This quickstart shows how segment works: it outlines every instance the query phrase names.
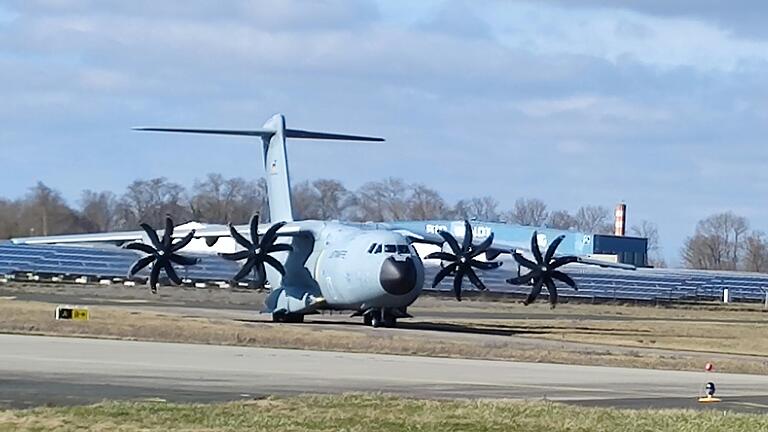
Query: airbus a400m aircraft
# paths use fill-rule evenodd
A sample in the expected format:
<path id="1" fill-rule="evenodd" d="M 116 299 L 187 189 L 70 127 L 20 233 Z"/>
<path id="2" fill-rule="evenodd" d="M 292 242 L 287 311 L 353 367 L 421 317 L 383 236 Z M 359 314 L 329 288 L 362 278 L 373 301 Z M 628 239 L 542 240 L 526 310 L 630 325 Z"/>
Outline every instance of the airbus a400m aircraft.
<path id="1" fill-rule="evenodd" d="M 412 245 L 417 241 L 441 246 L 443 250 L 426 255 L 425 259 L 440 260 L 442 267 L 432 282 L 433 287 L 448 277 L 453 277 L 453 288 L 457 299 L 461 299 L 462 287 L 465 277 L 477 288 L 486 289 L 476 270 L 493 270 L 502 264 L 494 260 L 502 253 L 509 253 L 528 273 L 506 281 L 513 284 L 531 284 L 531 291 L 524 303 L 534 302 L 544 287 L 548 290 L 550 303 L 554 306 L 558 300 L 556 280 L 576 289 L 575 281 L 557 268 L 572 262 L 596 263 L 579 256 L 556 256 L 556 250 L 563 237 L 554 238 L 543 254 L 535 232 L 529 246 L 495 240 L 492 232 L 475 242 L 471 225 L 465 220 L 463 234 L 456 235 L 444 230 L 420 233 L 383 224 L 366 224 L 311 220 L 295 221 L 292 212 L 289 174 L 285 138 L 366 141 L 383 141 L 382 138 L 324 133 L 286 128 L 283 115 L 275 115 L 259 130 L 227 130 L 160 128 L 136 128 L 145 131 L 241 136 L 261 138 L 267 180 L 270 223 L 260 224 L 255 215 L 249 225 L 208 227 L 198 230 L 177 230 L 169 217 L 164 230 L 157 232 L 149 225 L 141 224 L 142 231 L 79 235 L 13 240 L 20 243 L 103 242 L 126 243 L 125 247 L 144 253 L 129 270 L 129 277 L 151 265 L 148 281 L 152 291 L 156 291 L 161 271 L 175 284 L 182 282 L 173 266 L 193 266 L 198 259 L 179 255 L 194 238 L 204 238 L 209 247 L 223 237 L 231 237 L 239 245 L 234 252 L 220 254 L 223 258 L 242 262 L 241 270 L 232 278 L 239 281 L 252 273 L 257 285 L 268 280 L 271 290 L 265 301 L 265 310 L 278 322 L 302 322 L 305 315 L 322 310 L 351 310 L 373 326 L 394 326 L 398 318 L 408 317 L 407 309 L 421 293 L 424 282 L 424 264 Z M 524 250 L 531 254 L 533 261 L 523 256 Z"/>

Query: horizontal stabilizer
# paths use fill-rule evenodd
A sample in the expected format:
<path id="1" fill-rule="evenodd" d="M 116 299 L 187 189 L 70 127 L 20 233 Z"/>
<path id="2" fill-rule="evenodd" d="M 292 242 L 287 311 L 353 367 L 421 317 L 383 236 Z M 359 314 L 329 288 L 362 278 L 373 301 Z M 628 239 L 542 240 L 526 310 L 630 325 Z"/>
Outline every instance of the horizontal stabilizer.
<path id="1" fill-rule="evenodd" d="M 139 131 L 185 133 L 238 136 L 253 136 L 265 138 L 270 138 L 277 132 L 269 129 L 241 130 L 206 129 L 170 128 L 144 127 L 137 127 L 132 130 Z M 285 138 L 335 140 L 364 141 L 383 142 L 384 138 L 318 132 L 293 129 L 285 129 Z"/>
<path id="2" fill-rule="evenodd" d="M 370 141 L 379 142 L 386 141 L 382 138 L 376 137 L 359 136 L 317 132 L 294 129 L 285 129 L 285 136 L 288 138 L 311 139 L 334 140 Z"/>
<path id="3" fill-rule="evenodd" d="M 144 127 L 136 127 L 132 130 L 140 131 L 163 132 L 187 133 L 221 135 L 240 136 L 255 136 L 268 138 L 275 134 L 275 131 L 266 129 L 246 130 L 232 130 L 210 129 L 198 129 L 176 128 L 166 128 Z"/>

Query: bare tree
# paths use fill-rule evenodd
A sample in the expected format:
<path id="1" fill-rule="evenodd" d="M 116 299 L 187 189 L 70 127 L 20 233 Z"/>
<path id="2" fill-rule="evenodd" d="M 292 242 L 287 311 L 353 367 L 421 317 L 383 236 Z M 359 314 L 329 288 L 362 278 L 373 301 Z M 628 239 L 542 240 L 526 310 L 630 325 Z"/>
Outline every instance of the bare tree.
<path id="1" fill-rule="evenodd" d="M 454 207 L 453 213 L 454 217 L 461 219 L 476 219 L 486 221 L 493 221 L 498 220 L 498 202 L 493 197 L 487 196 L 482 197 L 477 197 L 466 200 L 459 200 Z"/>
<path id="2" fill-rule="evenodd" d="M 744 250 L 743 265 L 744 270 L 752 272 L 768 272 L 768 240 L 766 240 L 765 233 L 758 231 L 754 231 L 746 237 Z"/>
<path id="3" fill-rule="evenodd" d="M 23 233 L 19 222 L 20 216 L 20 205 L 18 201 L 13 201 L 5 199 L 0 199 L 0 239 L 10 238 L 11 237 L 21 235 L 28 235 L 28 233 Z"/>
<path id="4" fill-rule="evenodd" d="M 579 208 L 575 216 L 578 230 L 587 233 L 608 234 L 612 233 L 611 212 L 608 208 L 601 206 L 584 206 Z"/>
<path id="5" fill-rule="evenodd" d="M 354 204 L 354 198 L 351 192 L 344 187 L 342 183 L 337 180 L 329 179 L 319 179 L 312 182 L 312 187 L 316 190 L 319 201 L 318 218 L 322 220 L 331 220 L 344 218 L 346 210 Z"/>
<path id="6" fill-rule="evenodd" d="M 666 263 L 662 257 L 657 224 L 643 219 L 640 224 L 631 227 L 630 231 L 633 235 L 647 239 L 647 244 L 648 264 L 654 267 L 666 267 Z"/>
<path id="7" fill-rule="evenodd" d="M 533 199 L 520 198 L 515 201 L 513 209 L 507 213 L 508 222 L 529 226 L 541 226 L 547 221 L 548 217 L 547 207 L 545 203 L 541 200 L 533 198 Z"/>
<path id="8" fill-rule="evenodd" d="M 41 235 L 50 235 L 68 233 L 79 233 L 84 232 L 84 223 L 75 211 L 69 207 L 59 192 L 52 189 L 43 183 L 39 182 L 30 189 L 24 200 L 21 201 L 21 209 L 19 221 L 19 227 L 24 234 Z"/>
<path id="9" fill-rule="evenodd" d="M 163 222 L 166 214 L 172 215 L 177 222 L 191 219 L 192 214 L 190 208 L 185 198 L 185 190 L 183 186 L 170 182 L 164 178 L 156 178 L 148 180 L 136 180 L 129 186 L 120 200 L 118 213 L 121 226 L 126 228 L 135 227 L 141 222 L 145 222 L 155 226 L 160 226 Z"/>
<path id="10" fill-rule="evenodd" d="M 357 192 L 357 213 L 356 217 L 360 220 L 371 221 L 398 220 L 403 220 L 407 218 L 408 212 L 407 196 L 408 186 L 400 179 L 391 177 L 379 182 L 370 182 L 363 185 Z"/>
<path id="11" fill-rule="evenodd" d="M 744 217 L 738 216 L 729 211 L 711 216 L 698 222 L 694 235 L 686 240 L 682 252 L 683 261 L 690 268 L 724 270 L 736 270 L 744 249 L 744 239 L 749 227 L 748 221 Z"/>
<path id="12" fill-rule="evenodd" d="M 318 192 L 307 180 L 293 185 L 291 193 L 292 195 L 292 205 L 295 218 L 300 220 L 307 219 L 319 219 L 322 212 L 321 207 L 321 198 Z"/>
<path id="13" fill-rule="evenodd" d="M 449 211 L 445 202 L 438 192 L 421 184 L 413 186 L 408 202 L 408 218 L 417 220 L 440 219 L 448 217 Z"/>
<path id="14" fill-rule="evenodd" d="M 578 227 L 578 223 L 575 217 L 572 216 L 568 211 L 562 210 L 558 210 L 550 213 L 546 223 L 548 227 L 557 229 L 568 230 L 576 229 Z"/>
<path id="15" fill-rule="evenodd" d="M 113 230 L 116 226 L 117 212 L 118 201 L 112 192 L 107 191 L 97 192 L 90 190 L 84 190 L 81 195 L 80 204 L 80 212 L 87 225 L 88 232 L 101 232 Z"/>
<path id="16" fill-rule="evenodd" d="M 246 223 L 252 214 L 263 211 L 266 200 L 266 190 L 260 186 L 259 181 L 248 181 L 239 177 L 228 179 L 219 174 L 208 174 L 204 180 L 195 182 L 194 189 L 194 194 L 190 200 L 190 206 L 193 219 L 200 221 L 214 223 Z"/>

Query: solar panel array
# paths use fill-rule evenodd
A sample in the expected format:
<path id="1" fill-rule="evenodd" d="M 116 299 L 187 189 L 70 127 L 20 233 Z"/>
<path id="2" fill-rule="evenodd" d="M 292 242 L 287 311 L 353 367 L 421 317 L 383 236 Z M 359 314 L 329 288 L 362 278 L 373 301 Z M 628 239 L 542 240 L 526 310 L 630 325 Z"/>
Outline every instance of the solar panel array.
<path id="1" fill-rule="evenodd" d="M 580 289 L 575 291 L 564 285 L 558 285 L 560 297 L 599 300 L 626 300 L 663 302 L 683 300 L 706 300 L 721 299 L 725 288 L 729 288 L 732 301 L 763 301 L 768 287 L 768 275 L 752 273 L 666 269 L 640 269 L 633 271 L 607 269 L 578 265 L 568 265 L 564 269 L 577 283 Z M 135 252 L 114 247 L 50 246 L 18 245 L 0 242 L 0 274 L 13 275 L 34 274 L 42 278 L 49 277 L 75 278 L 84 276 L 96 279 L 124 279 L 131 265 L 139 256 Z M 239 264 L 210 255 L 201 255 L 198 265 L 187 267 L 176 267 L 180 276 L 190 282 L 216 282 L 229 281 L 239 268 Z M 491 291 L 524 296 L 531 290 L 529 286 L 511 286 L 503 280 L 517 274 L 517 268 L 512 262 L 507 262 L 498 270 L 482 272 L 481 276 Z M 440 267 L 427 264 L 425 289 L 430 290 L 432 279 Z M 452 278 L 446 278 L 435 291 L 452 292 Z M 148 277 L 146 268 L 137 275 L 140 280 Z"/>

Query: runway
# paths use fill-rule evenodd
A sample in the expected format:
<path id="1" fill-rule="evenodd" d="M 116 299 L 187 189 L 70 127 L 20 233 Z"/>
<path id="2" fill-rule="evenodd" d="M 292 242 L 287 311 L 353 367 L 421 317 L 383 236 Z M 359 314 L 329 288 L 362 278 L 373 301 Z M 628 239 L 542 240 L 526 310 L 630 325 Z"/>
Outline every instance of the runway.
<path id="1" fill-rule="evenodd" d="M 764 412 L 768 407 L 768 376 L 666 371 L 621 368 L 365 354 L 88 339 L 9 335 L 0 335 L 0 406 L 25 407 L 49 404 L 83 404 L 108 399 L 160 399 L 177 402 L 206 402 L 257 398 L 272 394 L 360 392 L 383 392 L 424 398 L 481 398 L 546 399 L 591 405 L 607 405 L 638 408 L 655 407 L 698 407 L 694 399 L 707 379 L 716 382 L 724 402 L 716 408 Z"/>

